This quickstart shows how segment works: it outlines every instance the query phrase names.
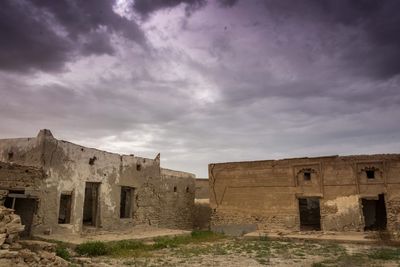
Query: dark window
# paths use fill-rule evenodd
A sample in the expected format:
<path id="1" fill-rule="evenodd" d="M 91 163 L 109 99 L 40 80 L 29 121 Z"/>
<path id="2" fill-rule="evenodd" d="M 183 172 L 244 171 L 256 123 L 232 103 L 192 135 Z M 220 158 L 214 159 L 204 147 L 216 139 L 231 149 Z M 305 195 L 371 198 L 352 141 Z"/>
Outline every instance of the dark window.
<path id="1" fill-rule="evenodd" d="M 68 224 L 70 223 L 71 211 L 71 206 L 72 198 L 71 194 L 61 194 L 60 201 L 59 212 L 58 223 L 61 224 Z"/>
<path id="2" fill-rule="evenodd" d="M 136 170 L 139 171 L 141 170 L 141 165 L 139 164 L 136 165 Z"/>
<path id="3" fill-rule="evenodd" d="M 175 191 L 173 192 L 177 192 L 177 187 L 175 185 L 173 190 Z"/>
<path id="4" fill-rule="evenodd" d="M 189 193 L 189 187 L 186 187 L 186 193 Z"/>
<path id="5" fill-rule="evenodd" d="M 366 173 L 368 179 L 374 179 L 375 177 L 375 171 L 371 170 L 367 170 Z"/>
<path id="6" fill-rule="evenodd" d="M 304 180 L 306 181 L 310 181 L 311 179 L 311 172 L 304 172 L 303 176 L 304 174 Z"/>
<path id="7" fill-rule="evenodd" d="M 120 218 L 132 218 L 132 202 L 133 188 L 127 187 L 121 187 L 121 191 L 120 208 Z"/>

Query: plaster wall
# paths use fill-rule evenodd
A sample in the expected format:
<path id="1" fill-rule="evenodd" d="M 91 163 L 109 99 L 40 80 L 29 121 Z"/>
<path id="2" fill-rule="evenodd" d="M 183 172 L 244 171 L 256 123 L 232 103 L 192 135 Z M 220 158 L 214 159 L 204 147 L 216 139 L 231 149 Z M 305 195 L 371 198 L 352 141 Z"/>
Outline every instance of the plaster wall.
<path id="1" fill-rule="evenodd" d="M 104 230 L 123 229 L 142 224 L 147 224 L 155 226 L 170 226 L 179 227 L 181 221 L 185 221 L 185 227 L 189 229 L 187 214 L 177 213 L 174 220 L 166 220 L 167 214 L 176 211 L 184 206 L 187 210 L 193 202 L 194 194 L 194 178 L 179 172 L 161 177 L 160 160 L 159 154 L 155 159 L 144 158 L 131 155 L 120 155 L 78 145 L 66 141 L 55 139 L 49 130 L 41 130 L 36 138 L 0 139 L 0 159 L 5 162 L 27 166 L 34 166 L 43 170 L 43 180 L 34 187 L 40 191 L 38 213 L 42 215 L 42 221 L 33 228 L 34 233 L 55 232 L 65 233 L 82 231 L 83 209 L 85 194 L 85 186 L 87 182 L 99 183 L 99 196 L 98 223 L 97 227 Z M 72 198 L 71 213 L 71 222 L 67 224 L 58 224 L 58 216 L 61 193 L 71 194 Z M 130 218 L 120 218 L 121 186 L 133 188 L 132 207 L 132 213 Z M 170 184 L 177 184 L 183 190 L 189 187 L 189 194 L 180 194 L 173 202 L 167 201 Z M 15 185 L 7 185 L 9 189 Z M 180 219 L 181 215 L 186 217 Z"/>

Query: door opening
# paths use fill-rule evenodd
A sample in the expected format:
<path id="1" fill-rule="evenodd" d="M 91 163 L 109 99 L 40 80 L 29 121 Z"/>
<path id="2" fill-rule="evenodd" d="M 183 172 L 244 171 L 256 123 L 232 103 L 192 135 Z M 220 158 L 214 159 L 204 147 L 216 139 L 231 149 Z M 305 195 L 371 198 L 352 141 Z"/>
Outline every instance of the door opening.
<path id="1" fill-rule="evenodd" d="M 364 229 L 365 231 L 374 230 L 386 230 L 387 219 L 385 203 L 384 194 L 379 194 L 377 199 L 372 199 L 362 198 L 362 207 L 365 225 Z"/>
<path id="2" fill-rule="evenodd" d="M 321 219 L 320 214 L 320 206 L 319 199 L 317 198 L 299 198 L 299 202 L 300 224 L 300 230 L 304 231 L 313 230 L 321 230 L 320 219 Z"/>
<path id="3" fill-rule="evenodd" d="M 86 182 L 85 191 L 84 205 L 83 212 L 83 225 L 89 226 L 93 226 L 97 227 L 99 224 L 99 187 L 100 183 Z"/>
<path id="4" fill-rule="evenodd" d="M 130 187 L 127 187 L 123 186 L 122 188 L 121 186 L 120 213 L 120 218 L 132 218 L 132 201 L 133 191 L 134 189 Z"/>
<path id="5" fill-rule="evenodd" d="M 31 235 L 31 231 L 33 220 L 34 214 L 36 210 L 37 203 L 36 199 L 32 198 L 26 198 L 26 196 L 21 194 L 9 194 L 6 198 L 4 204 L 5 207 L 10 208 L 15 210 L 15 214 L 19 215 L 21 218 L 21 222 L 25 227 L 24 231 L 19 234 L 21 238 L 29 238 Z"/>

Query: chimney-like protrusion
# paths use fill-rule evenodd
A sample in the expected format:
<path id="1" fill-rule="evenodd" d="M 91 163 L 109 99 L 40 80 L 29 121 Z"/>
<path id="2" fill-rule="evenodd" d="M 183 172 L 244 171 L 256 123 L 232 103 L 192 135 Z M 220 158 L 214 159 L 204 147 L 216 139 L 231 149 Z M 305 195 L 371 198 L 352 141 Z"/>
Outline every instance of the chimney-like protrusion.
<path id="1" fill-rule="evenodd" d="M 41 129 L 38 134 L 37 137 L 38 138 L 54 138 L 54 137 L 50 130 L 48 129 Z"/>
<path id="2" fill-rule="evenodd" d="M 157 162 L 160 162 L 160 153 L 158 153 L 154 160 Z"/>

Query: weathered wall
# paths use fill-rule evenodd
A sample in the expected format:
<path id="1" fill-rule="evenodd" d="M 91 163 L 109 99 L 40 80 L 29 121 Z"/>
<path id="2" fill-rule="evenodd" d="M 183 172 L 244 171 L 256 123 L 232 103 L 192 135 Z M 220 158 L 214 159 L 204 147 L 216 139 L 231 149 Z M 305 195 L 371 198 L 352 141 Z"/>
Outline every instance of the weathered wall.
<path id="1" fill-rule="evenodd" d="M 162 188 L 160 191 L 160 199 L 162 199 L 161 212 L 161 225 L 168 228 L 189 229 L 193 229 L 193 214 L 195 190 L 195 175 L 190 173 L 175 171 L 162 168 L 161 173 Z"/>
<path id="2" fill-rule="evenodd" d="M 49 130 L 41 130 L 37 138 L 4 139 L 0 141 L 0 160 L 27 166 L 37 166 L 44 170 L 45 179 L 40 189 L 44 193 L 40 197 L 39 209 L 41 214 L 46 214 L 42 218 L 42 222 L 34 228 L 35 232 L 41 233 L 48 230 L 55 232 L 82 232 L 83 208 L 86 182 L 93 182 L 100 183 L 99 192 L 99 227 L 106 230 L 128 228 L 138 224 L 165 225 L 164 207 L 170 202 L 164 200 L 169 197 L 165 192 L 170 180 L 161 178 L 159 155 L 154 159 L 143 158 L 130 155 L 120 155 L 78 145 L 55 139 Z M 120 218 L 120 198 L 122 186 L 134 188 L 134 194 L 132 198 L 133 210 L 133 218 Z M 58 216 L 60 201 L 60 197 L 63 192 L 72 194 L 71 224 L 58 224 Z M 180 192 L 188 186 L 194 197 L 194 185 L 183 178 L 177 182 Z M 180 194 L 176 201 L 186 201 L 184 207 L 190 200 L 189 193 L 187 197 Z M 175 222 L 181 221 L 179 216 L 183 214 L 176 214 Z M 169 225 L 178 226 L 171 221 Z"/>
<path id="3" fill-rule="evenodd" d="M 193 212 L 193 225 L 194 229 L 209 230 L 210 228 L 211 208 L 209 202 L 209 179 L 196 179 L 196 185 L 195 204 Z"/>
<path id="4" fill-rule="evenodd" d="M 38 200 L 45 197 L 45 194 L 42 189 L 44 187 L 45 175 L 42 169 L 37 167 L 28 166 L 24 166 L 12 163 L 0 162 L 0 205 L 4 205 L 5 200 L 7 195 L 10 193 L 9 189 L 13 189 L 15 191 L 24 191 L 25 196 L 35 200 L 37 209 L 33 218 L 32 225 L 39 225 L 43 223 L 43 219 L 45 215 L 45 210 L 38 204 L 40 204 Z"/>
<path id="5" fill-rule="evenodd" d="M 358 156 L 306 158 L 262 161 L 209 164 L 210 194 L 210 203 L 213 210 L 211 222 L 213 226 L 224 225 L 255 224 L 260 229 L 278 229 L 299 230 L 299 217 L 298 198 L 307 197 L 315 197 L 320 198 L 322 230 L 337 231 L 359 231 L 364 229 L 364 222 L 361 203 L 361 198 L 376 197 L 380 194 L 385 194 L 388 222 L 387 228 L 393 232 L 399 231 L 400 216 L 400 155 L 394 154 L 390 155 L 372 155 Z M 375 179 L 368 179 L 365 172 L 371 169 L 375 170 L 376 175 Z M 304 179 L 304 172 L 311 172 L 311 180 Z"/>
<path id="6" fill-rule="evenodd" d="M 209 180 L 207 179 L 201 178 L 197 178 L 195 181 L 195 185 L 196 189 L 195 194 L 195 199 L 209 199 Z"/>

